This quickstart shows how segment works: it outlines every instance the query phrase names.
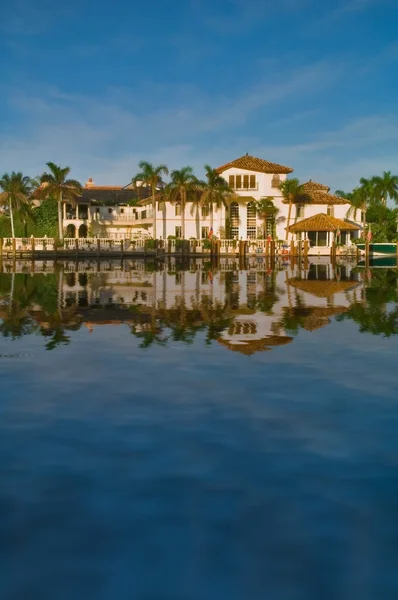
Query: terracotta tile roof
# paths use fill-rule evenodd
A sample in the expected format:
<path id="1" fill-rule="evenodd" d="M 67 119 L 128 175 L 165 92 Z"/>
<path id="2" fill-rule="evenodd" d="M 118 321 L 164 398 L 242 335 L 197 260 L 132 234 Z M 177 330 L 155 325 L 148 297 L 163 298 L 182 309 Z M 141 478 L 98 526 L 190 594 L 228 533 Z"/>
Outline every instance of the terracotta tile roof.
<path id="1" fill-rule="evenodd" d="M 339 230 L 346 231 L 355 231 L 360 229 L 360 227 L 348 222 L 323 213 L 319 213 L 306 219 L 301 220 L 286 229 L 291 233 L 296 233 L 312 231 L 328 231 L 330 232 Z"/>
<path id="2" fill-rule="evenodd" d="M 273 347 L 285 345 L 293 341 L 293 337 L 272 335 L 258 340 L 253 340 L 237 341 L 235 344 L 233 341 L 220 338 L 216 341 L 230 350 L 247 355 L 252 355 L 258 352 L 270 351 Z"/>
<path id="3" fill-rule="evenodd" d="M 348 200 L 322 191 L 311 191 L 305 190 L 303 185 L 303 190 L 307 197 L 304 204 L 309 204 L 332 205 L 340 205 L 349 204 Z M 282 201 L 284 204 L 288 204 L 289 200 L 285 199 Z"/>
<path id="4" fill-rule="evenodd" d="M 303 184 L 302 187 L 305 192 L 311 192 L 322 191 L 329 192 L 331 188 L 323 184 L 310 180 L 309 181 Z"/>
<path id="5" fill-rule="evenodd" d="M 234 167 L 246 170 L 272 174 L 288 174 L 293 172 L 292 168 L 251 156 L 247 154 L 239 158 L 217 168 L 216 171 L 221 173 L 230 168 Z"/>
<path id="6" fill-rule="evenodd" d="M 299 290 L 313 295 L 320 298 L 327 298 L 337 293 L 347 291 L 358 287 L 359 283 L 354 281 L 320 280 L 311 280 L 307 279 L 291 278 L 288 282 L 291 286 Z M 339 308 L 337 313 L 325 312 L 319 312 L 315 315 L 318 317 L 325 317 L 344 312 L 344 309 Z"/>

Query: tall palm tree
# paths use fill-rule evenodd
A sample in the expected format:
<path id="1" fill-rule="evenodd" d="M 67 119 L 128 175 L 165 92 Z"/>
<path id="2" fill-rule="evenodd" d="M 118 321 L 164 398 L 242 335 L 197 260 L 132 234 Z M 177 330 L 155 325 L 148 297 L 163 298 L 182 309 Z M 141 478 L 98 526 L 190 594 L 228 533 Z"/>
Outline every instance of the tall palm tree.
<path id="1" fill-rule="evenodd" d="M 45 163 L 50 171 L 41 174 L 40 181 L 41 185 L 37 192 L 38 198 L 49 198 L 57 201 L 58 207 L 58 219 L 59 239 L 63 241 L 63 220 L 62 211 L 63 203 L 67 202 L 74 205 L 77 199 L 82 193 L 82 186 L 77 180 L 68 178 L 70 171 L 70 167 L 61 167 L 52 162 Z"/>
<path id="2" fill-rule="evenodd" d="M 20 172 L 16 173 L 14 171 L 10 174 L 5 173 L 0 180 L 0 188 L 3 190 L 0 194 L 0 203 L 8 205 L 10 216 L 12 237 L 15 238 L 14 212 L 18 212 L 21 211 L 23 206 L 28 204 L 30 194 L 32 190 L 32 183 L 31 179 Z"/>
<path id="3" fill-rule="evenodd" d="M 233 190 L 229 186 L 224 178 L 218 173 L 216 169 L 213 169 L 209 164 L 204 165 L 205 171 L 206 181 L 200 183 L 201 192 L 200 201 L 202 205 L 210 207 L 210 228 L 213 229 L 214 217 L 214 206 L 218 211 L 223 205 L 227 206 L 229 200 L 235 197 Z"/>
<path id="4" fill-rule="evenodd" d="M 157 240 L 156 233 L 156 194 L 158 189 L 163 183 L 162 176 L 170 174 L 167 166 L 162 164 L 157 166 L 154 166 L 147 161 L 142 161 L 138 164 L 140 171 L 132 178 L 132 182 L 137 188 L 139 183 L 150 188 L 151 192 L 153 217 L 153 238 Z M 163 218 L 165 221 L 165 208 L 164 206 L 163 214 Z"/>
<path id="5" fill-rule="evenodd" d="M 369 207 L 380 204 L 380 200 L 377 198 L 375 188 L 372 181 L 361 177 L 360 182 L 362 184 L 349 193 L 345 193 L 341 190 L 337 190 L 336 193 L 340 196 L 347 199 L 350 204 L 350 206 L 347 212 L 347 216 L 349 219 L 352 215 L 355 221 L 357 219 L 357 212 L 361 210 L 362 218 L 362 230 L 363 236 L 365 236 L 366 228 L 366 213 Z"/>
<path id="6" fill-rule="evenodd" d="M 281 183 L 279 187 L 285 200 L 287 200 L 289 205 L 288 209 L 288 213 L 286 231 L 286 235 L 285 239 L 288 240 L 288 236 L 289 234 L 288 229 L 290 225 L 291 213 L 293 204 L 300 203 L 305 203 L 308 199 L 308 195 L 304 192 L 303 187 L 297 178 L 290 178 L 292 179 L 287 179 Z"/>
<path id="7" fill-rule="evenodd" d="M 274 201 L 273 197 L 263 197 L 257 201 L 255 205 L 257 214 L 263 222 L 263 236 L 265 240 L 267 228 L 267 222 L 270 217 L 275 224 L 275 218 L 279 211 L 279 209 L 274 205 Z M 274 231 L 273 236 L 274 238 Z"/>
<path id="8" fill-rule="evenodd" d="M 390 171 L 384 171 L 382 176 L 375 176 L 370 179 L 370 182 L 373 184 L 376 196 L 379 197 L 382 204 L 386 205 L 388 199 L 394 200 L 398 204 L 398 175 L 392 175 Z"/>
<path id="9" fill-rule="evenodd" d="M 171 179 L 170 183 L 166 186 L 165 194 L 171 203 L 179 202 L 181 207 L 181 229 L 182 239 L 185 239 L 185 210 L 187 201 L 192 199 L 195 193 L 197 193 L 200 188 L 200 184 L 194 174 L 192 167 L 187 166 L 177 170 L 173 170 L 170 175 Z"/>

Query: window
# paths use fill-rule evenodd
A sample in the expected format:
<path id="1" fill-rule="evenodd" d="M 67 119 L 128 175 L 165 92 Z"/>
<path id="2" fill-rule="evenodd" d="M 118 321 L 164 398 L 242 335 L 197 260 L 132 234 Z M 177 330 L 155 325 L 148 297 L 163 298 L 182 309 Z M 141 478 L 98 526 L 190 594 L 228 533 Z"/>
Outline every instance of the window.
<path id="1" fill-rule="evenodd" d="M 205 205 L 201 207 L 201 214 L 202 218 L 205 218 L 209 216 L 210 208 L 208 205 Z"/>
<path id="2" fill-rule="evenodd" d="M 112 214 L 112 208 L 108 208 L 108 213 L 111 214 Z"/>
<path id="3" fill-rule="evenodd" d="M 209 227 L 207 226 L 202 226 L 201 229 L 201 239 L 205 239 L 208 238 L 209 234 Z"/>
<path id="4" fill-rule="evenodd" d="M 334 214 L 334 206 L 332 205 L 328 205 L 327 208 L 327 215 L 332 216 L 333 218 Z"/>
<path id="5" fill-rule="evenodd" d="M 124 208 L 121 208 L 120 210 L 120 214 L 124 214 Z"/>
<path id="6" fill-rule="evenodd" d="M 255 204 L 251 202 L 247 204 L 247 239 L 256 239 L 256 211 Z"/>
<path id="7" fill-rule="evenodd" d="M 178 202 L 175 206 L 175 216 L 181 216 L 181 204 L 179 203 Z"/>
<path id="8" fill-rule="evenodd" d="M 274 174 L 276 175 L 273 175 L 271 183 L 271 187 L 275 188 L 279 188 L 281 182 L 280 179 L 280 175 L 278 174 Z"/>
<path id="9" fill-rule="evenodd" d="M 327 232 L 310 232 L 312 231 L 308 232 L 308 238 L 310 242 L 310 246 L 327 246 Z"/>
<path id="10" fill-rule="evenodd" d="M 304 216 L 304 205 L 300 204 L 299 204 L 297 205 L 296 206 L 296 218 L 303 218 Z"/>
<path id="11" fill-rule="evenodd" d="M 78 206 L 78 218 L 82 220 L 88 219 L 88 207 L 86 206 Z"/>
<path id="12" fill-rule="evenodd" d="M 235 189 L 257 189 L 256 175 L 243 174 L 245 175 L 230 175 L 228 180 L 230 188 Z"/>
<path id="13" fill-rule="evenodd" d="M 70 204 L 66 204 L 66 218 L 69 219 L 74 219 L 76 215 L 75 213 L 75 209 Z"/>
<path id="14" fill-rule="evenodd" d="M 230 231 L 232 239 L 237 239 L 239 236 L 239 205 L 237 202 L 233 202 L 230 206 Z"/>
<path id="15" fill-rule="evenodd" d="M 180 226 L 176 226 L 175 229 L 175 237 L 177 238 L 181 238 L 182 231 L 182 227 Z"/>

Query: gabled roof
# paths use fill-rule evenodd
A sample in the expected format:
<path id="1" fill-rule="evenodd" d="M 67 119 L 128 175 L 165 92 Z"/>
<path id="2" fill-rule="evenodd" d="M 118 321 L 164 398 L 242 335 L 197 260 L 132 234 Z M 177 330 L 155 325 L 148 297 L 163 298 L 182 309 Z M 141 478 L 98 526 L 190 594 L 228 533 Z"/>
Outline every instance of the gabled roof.
<path id="1" fill-rule="evenodd" d="M 271 174 L 288 174 L 294 171 L 292 168 L 258 158 L 257 158 L 247 154 L 243 156 L 217 168 L 216 171 L 221 173 L 230 168 L 234 167 L 242 169 Z"/>
<path id="2" fill-rule="evenodd" d="M 296 233 L 312 231 L 326 231 L 331 232 L 340 230 L 345 231 L 350 231 L 359 230 L 360 227 L 344 220 L 333 217 L 323 213 L 319 213 L 308 218 L 301 220 L 287 228 L 289 233 Z"/>

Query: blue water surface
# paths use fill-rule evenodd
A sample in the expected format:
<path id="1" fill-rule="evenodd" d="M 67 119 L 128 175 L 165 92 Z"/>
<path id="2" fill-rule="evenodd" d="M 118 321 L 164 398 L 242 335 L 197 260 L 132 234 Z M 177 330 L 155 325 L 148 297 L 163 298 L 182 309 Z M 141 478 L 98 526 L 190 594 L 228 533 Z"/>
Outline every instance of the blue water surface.
<path id="1" fill-rule="evenodd" d="M 240 271 L 236 265 L 211 267 L 205 264 L 156 270 L 136 262 L 111 272 L 88 266 L 83 276 L 55 265 L 44 273 L 0 273 L 2 333 L 0 340 L 0 597 L 5 600 L 138 599 L 259 599 L 286 600 L 351 599 L 388 600 L 398 597 L 398 403 L 396 270 L 365 274 L 350 268 L 311 265 L 270 270 L 259 263 Z"/>

